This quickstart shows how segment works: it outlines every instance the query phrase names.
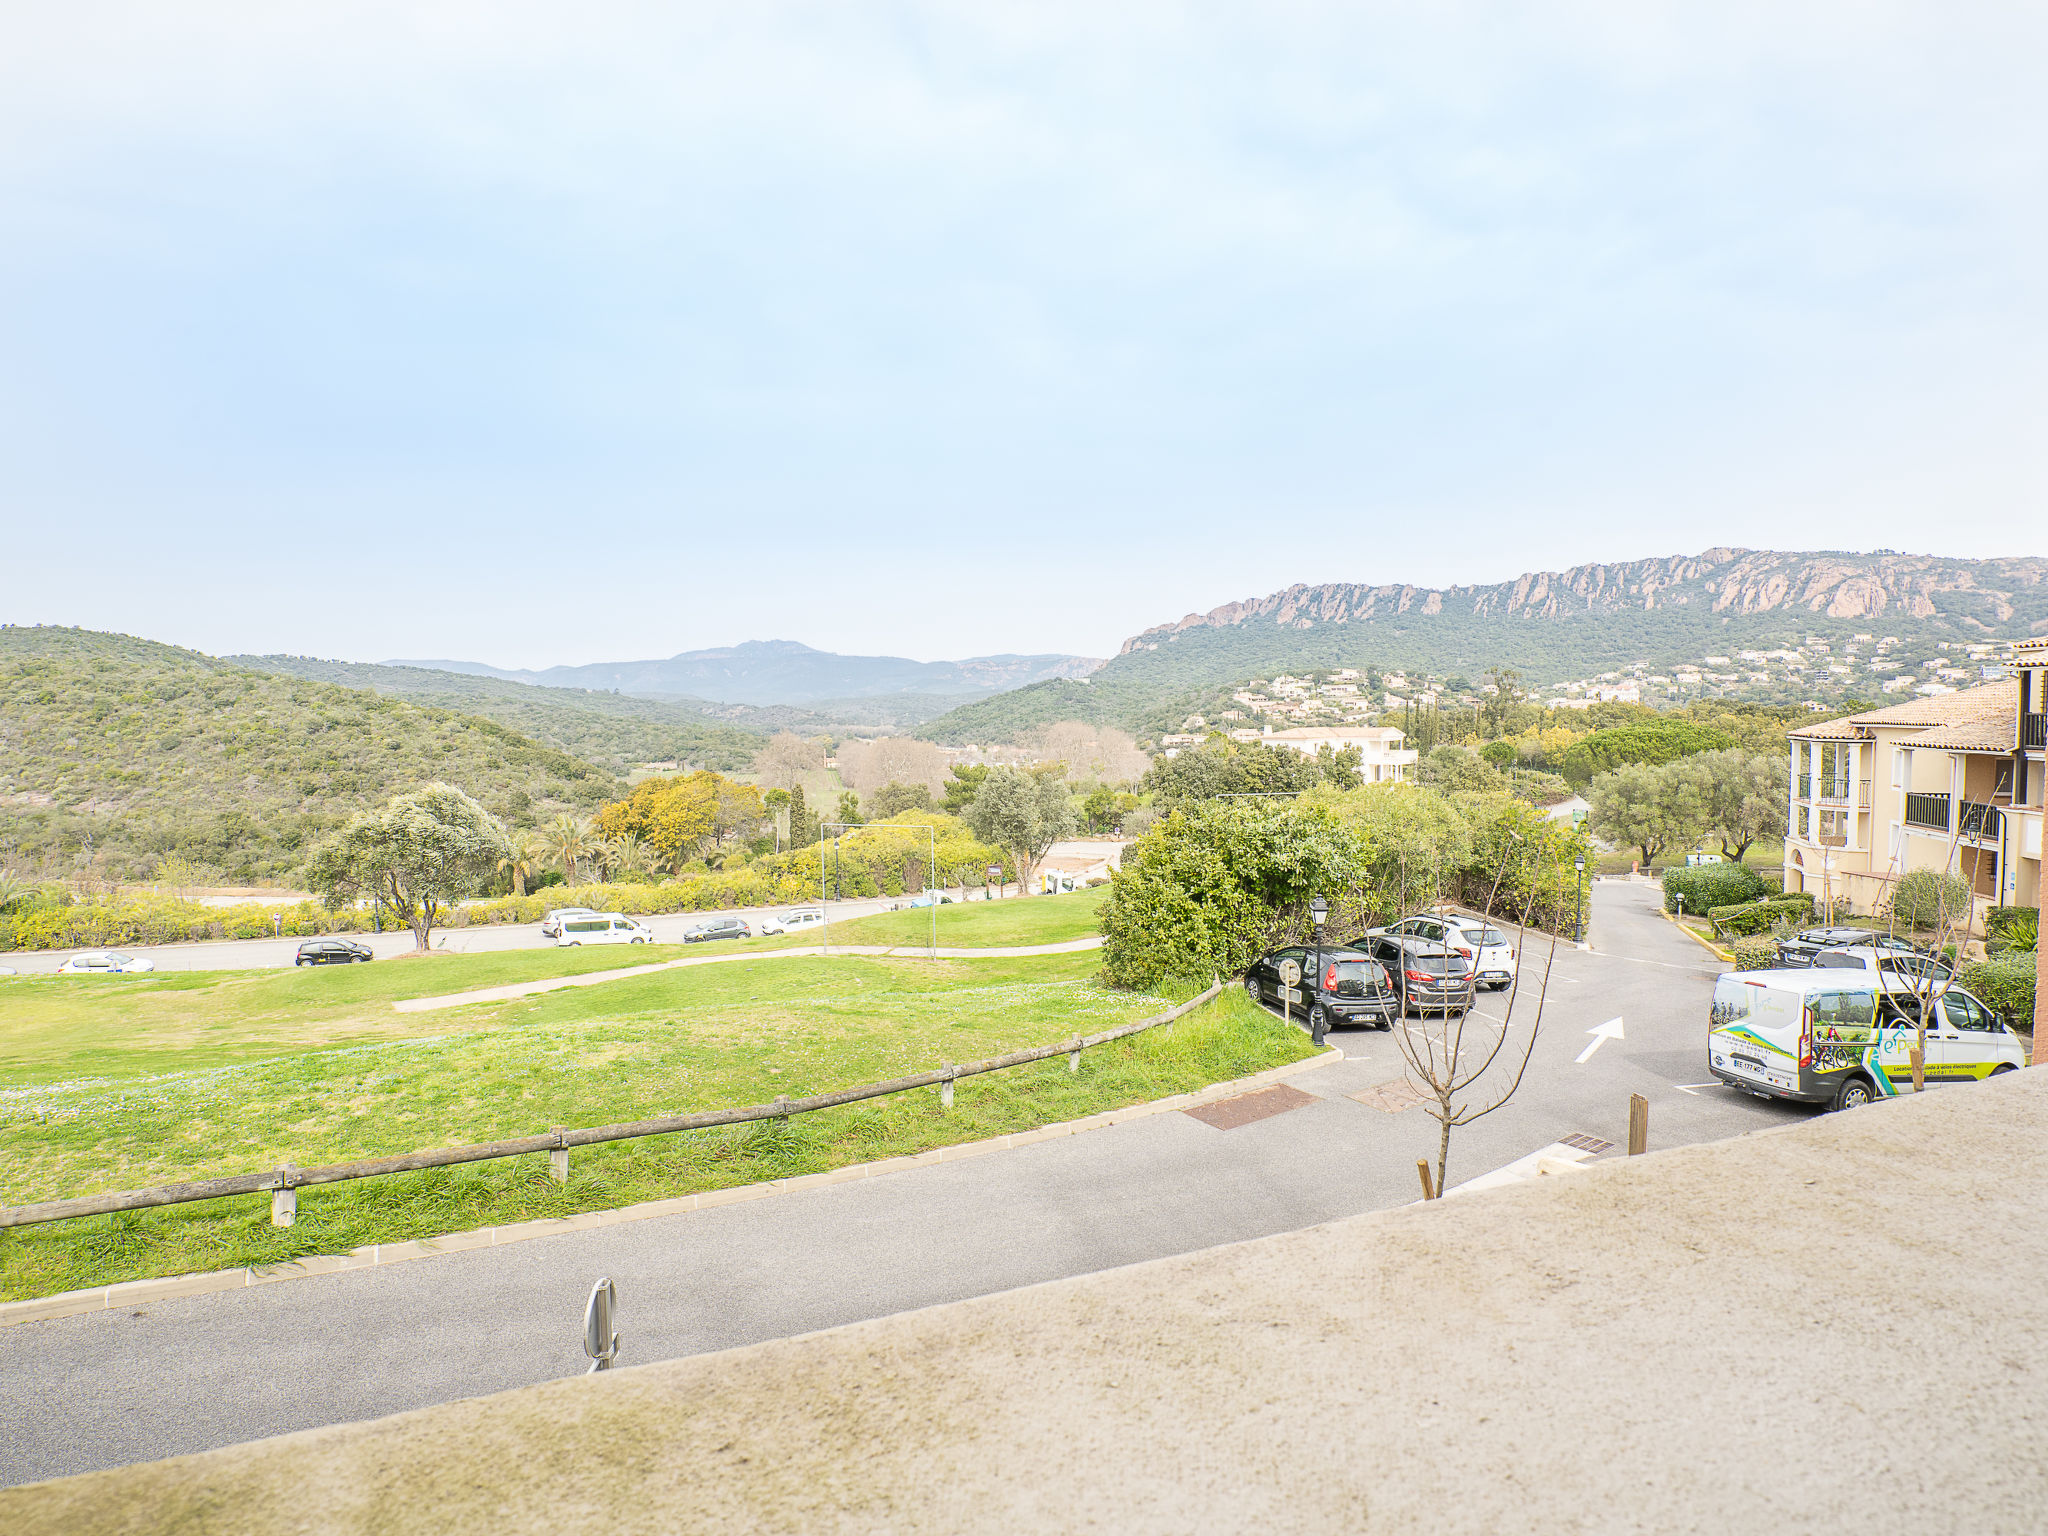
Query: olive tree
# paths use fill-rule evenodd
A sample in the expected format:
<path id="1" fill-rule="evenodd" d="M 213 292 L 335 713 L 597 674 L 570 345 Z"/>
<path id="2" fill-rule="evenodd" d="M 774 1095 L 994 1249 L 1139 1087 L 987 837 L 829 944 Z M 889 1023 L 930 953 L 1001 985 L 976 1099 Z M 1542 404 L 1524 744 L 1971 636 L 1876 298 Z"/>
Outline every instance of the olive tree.
<path id="1" fill-rule="evenodd" d="M 384 808 L 355 816 L 337 837 L 316 851 L 309 870 L 312 885 L 332 909 L 365 898 L 377 898 L 412 930 L 418 951 L 426 951 L 439 914 L 463 897 L 475 893 L 493 874 L 511 846 L 504 827 L 465 792 L 445 783 L 434 783 L 419 791 L 393 798 Z"/>
<path id="2" fill-rule="evenodd" d="M 1014 766 L 992 767 L 966 812 L 965 820 L 978 838 L 1008 850 L 1016 867 L 1020 894 L 1028 893 L 1032 872 L 1053 843 L 1075 831 L 1075 816 L 1062 771 L 1033 772 Z"/>

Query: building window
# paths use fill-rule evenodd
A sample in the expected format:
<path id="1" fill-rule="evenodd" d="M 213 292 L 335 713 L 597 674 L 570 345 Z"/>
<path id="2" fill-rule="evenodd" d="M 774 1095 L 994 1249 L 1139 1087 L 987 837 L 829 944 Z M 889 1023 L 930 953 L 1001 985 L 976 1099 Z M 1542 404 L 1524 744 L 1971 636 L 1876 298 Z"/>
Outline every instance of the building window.
<path id="1" fill-rule="evenodd" d="M 1797 806 L 1796 823 L 1796 836 L 1802 840 L 1807 840 L 1809 836 L 1809 820 L 1810 814 L 1809 807 L 1803 803 Z"/>

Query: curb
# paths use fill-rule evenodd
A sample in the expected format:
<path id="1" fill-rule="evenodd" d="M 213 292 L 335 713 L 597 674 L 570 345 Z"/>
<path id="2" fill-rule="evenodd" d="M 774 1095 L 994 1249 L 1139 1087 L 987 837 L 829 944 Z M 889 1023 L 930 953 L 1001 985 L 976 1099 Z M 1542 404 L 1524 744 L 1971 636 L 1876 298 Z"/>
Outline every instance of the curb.
<path id="1" fill-rule="evenodd" d="M 1660 915 L 1669 923 L 1695 942 L 1705 948 L 1723 962 L 1733 963 L 1734 957 L 1732 952 L 1722 949 L 1679 921 L 1669 913 L 1660 910 Z"/>
<path id="2" fill-rule="evenodd" d="M 390 1264 L 697 1211 L 975 1157 L 1202 1105 L 1346 1059 L 1340 1047 L 1329 1045 L 1321 1055 L 1182 1094 L 997 1137 L 800 1176 L 621 1207 L 395 1243 L 364 1245 L 344 1254 L 311 1256 L 297 1261 L 127 1282 L 0 1304 L 0 1327 L 127 1307 L 184 1296 L 239 1289 Z"/>

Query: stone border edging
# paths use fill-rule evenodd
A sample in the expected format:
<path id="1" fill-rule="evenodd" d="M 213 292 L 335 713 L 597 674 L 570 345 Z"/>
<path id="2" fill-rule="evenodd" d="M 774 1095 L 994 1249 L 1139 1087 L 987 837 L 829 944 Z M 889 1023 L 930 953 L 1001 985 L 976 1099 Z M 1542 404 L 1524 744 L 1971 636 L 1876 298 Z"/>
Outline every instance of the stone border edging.
<path id="1" fill-rule="evenodd" d="M 1015 1133 L 782 1180 L 767 1181 L 606 1210 L 581 1213 L 397 1243 L 363 1245 L 345 1254 L 311 1256 L 283 1263 L 126 1282 L 0 1304 L 0 1327 L 139 1305 L 177 1297 L 238 1289 L 400 1262 L 678 1214 L 873 1177 L 1055 1139 L 1203 1104 L 1346 1059 L 1340 1047 L 1331 1044 L 1318 1056 L 1185 1093 Z"/>
<path id="2" fill-rule="evenodd" d="M 1705 948 L 1723 962 L 1733 964 L 1733 952 L 1724 950 L 1703 937 L 1660 907 L 1660 915 L 1686 936 Z"/>

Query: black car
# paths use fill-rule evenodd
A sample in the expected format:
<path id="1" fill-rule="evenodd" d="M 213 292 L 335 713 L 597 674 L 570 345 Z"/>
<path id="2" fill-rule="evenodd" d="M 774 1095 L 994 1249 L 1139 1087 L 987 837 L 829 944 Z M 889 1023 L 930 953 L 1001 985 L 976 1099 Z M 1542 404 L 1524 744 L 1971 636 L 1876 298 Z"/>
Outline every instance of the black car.
<path id="1" fill-rule="evenodd" d="M 1398 1007 L 1396 990 L 1384 967 L 1369 955 L 1353 948 L 1326 948 L 1321 951 L 1322 972 L 1315 975 L 1317 951 L 1308 945 L 1278 949 L 1247 967 L 1243 981 L 1247 994 L 1256 1002 L 1282 1007 L 1280 965 L 1291 958 L 1301 968 L 1300 1001 L 1290 1005 L 1312 1031 L 1342 1026 L 1366 1025 L 1389 1030 Z"/>
<path id="2" fill-rule="evenodd" d="M 369 962 L 375 957 L 368 946 L 347 938 L 329 937 L 309 940 L 301 944 L 296 953 L 294 964 L 299 966 L 344 963 Z"/>
<path id="3" fill-rule="evenodd" d="M 745 921 L 737 917 L 720 917 L 695 925 L 685 931 L 682 937 L 684 943 L 751 937 L 751 929 Z"/>
<path id="4" fill-rule="evenodd" d="M 1369 951 L 1393 977 L 1401 1013 L 1434 1011 L 1463 1013 L 1473 1004 L 1476 983 L 1470 961 L 1434 941 L 1389 934 L 1368 939 Z"/>
<path id="5" fill-rule="evenodd" d="M 1869 929 L 1845 926 L 1822 926 L 1804 930 L 1778 944 L 1778 968 L 1809 968 L 1818 954 L 1831 950 L 1861 946 L 1868 946 L 1908 954 L 1916 952 L 1916 947 L 1907 940 L 1873 932 Z"/>

